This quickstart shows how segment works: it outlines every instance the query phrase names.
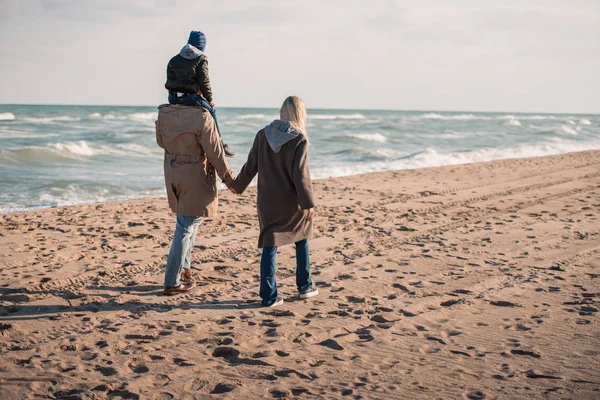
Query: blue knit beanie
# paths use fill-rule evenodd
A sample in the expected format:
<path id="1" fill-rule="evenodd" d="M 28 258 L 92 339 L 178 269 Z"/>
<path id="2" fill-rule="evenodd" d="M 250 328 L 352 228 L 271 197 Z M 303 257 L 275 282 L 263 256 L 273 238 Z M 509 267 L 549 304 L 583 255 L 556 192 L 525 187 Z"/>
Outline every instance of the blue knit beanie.
<path id="1" fill-rule="evenodd" d="M 206 36 L 200 31 L 191 31 L 189 36 L 188 43 L 189 44 L 204 52 L 206 45 Z"/>

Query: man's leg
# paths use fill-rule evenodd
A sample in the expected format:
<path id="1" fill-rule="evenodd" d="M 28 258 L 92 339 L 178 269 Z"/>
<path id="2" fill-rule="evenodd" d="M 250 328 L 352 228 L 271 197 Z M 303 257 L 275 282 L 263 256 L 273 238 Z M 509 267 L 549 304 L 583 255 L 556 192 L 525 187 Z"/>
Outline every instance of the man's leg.
<path id="1" fill-rule="evenodd" d="M 264 247 L 263 249 L 260 266 L 260 296 L 262 299 L 262 304 L 266 306 L 272 304 L 278 297 L 275 272 L 276 270 L 276 262 L 277 246 L 271 246 L 269 247 Z"/>
<path id="2" fill-rule="evenodd" d="M 191 255 L 194 245 L 194 244 L 197 234 L 198 229 L 202 222 L 202 217 L 198 217 L 194 222 L 192 226 L 193 231 L 192 229 L 191 239 L 189 242 L 182 267 L 183 269 L 188 270 L 190 269 L 191 263 Z"/>
<path id="3" fill-rule="evenodd" d="M 177 215 L 177 222 L 172 244 L 169 254 L 167 262 L 164 284 L 167 287 L 177 287 L 180 283 L 180 273 L 190 246 L 193 246 L 194 237 L 193 236 L 195 225 L 199 225 L 202 219 L 201 217 L 190 217 L 179 215 Z"/>
<path id="4" fill-rule="evenodd" d="M 309 250 L 308 239 L 304 239 L 295 243 L 296 247 L 296 261 L 297 265 L 296 274 L 296 281 L 297 287 L 300 292 L 304 291 L 308 289 L 312 286 L 312 280 L 310 274 L 310 263 Z"/>

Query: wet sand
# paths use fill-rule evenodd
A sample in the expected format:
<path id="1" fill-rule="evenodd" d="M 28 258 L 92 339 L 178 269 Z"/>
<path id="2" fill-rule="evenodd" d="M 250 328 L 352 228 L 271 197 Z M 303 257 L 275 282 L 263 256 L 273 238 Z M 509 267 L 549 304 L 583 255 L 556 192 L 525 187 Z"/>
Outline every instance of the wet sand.
<path id="1" fill-rule="evenodd" d="M 259 308 L 257 226 L 254 189 L 239 197 L 223 191 L 219 217 L 201 226 L 192 258 L 198 286 L 188 294 L 172 297 L 161 296 L 164 267 L 175 223 L 164 198 L 72 206 L 0 215 L 0 398 L 165 399 L 205 398 L 492 399 L 600 398 L 600 151 L 592 151 L 556 156 L 371 174 L 315 181 L 314 186 L 319 205 L 314 239 L 310 243 L 313 278 L 322 294 L 306 301 L 296 299 L 294 250 L 290 245 L 280 248 L 277 280 L 284 305 L 273 309 Z"/>

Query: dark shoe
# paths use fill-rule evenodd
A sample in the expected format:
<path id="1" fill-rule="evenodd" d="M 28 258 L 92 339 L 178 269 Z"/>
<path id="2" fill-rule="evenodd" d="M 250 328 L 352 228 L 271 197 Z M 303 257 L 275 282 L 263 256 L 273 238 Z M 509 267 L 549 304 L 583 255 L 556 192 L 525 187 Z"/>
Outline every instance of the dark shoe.
<path id="1" fill-rule="evenodd" d="M 318 289 L 314 288 L 312 285 L 307 289 L 299 292 L 299 298 L 301 299 L 305 299 L 318 295 L 319 293 Z"/>
<path id="2" fill-rule="evenodd" d="M 276 298 L 275 300 L 270 303 L 262 303 L 263 307 L 267 307 L 270 308 L 275 307 L 284 303 L 283 299 L 279 298 Z"/>
<path id="3" fill-rule="evenodd" d="M 231 150 L 227 144 L 225 144 L 223 145 L 224 151 L 226 156 L 231 158 L 235 157 L 236 153 Z"/>
<path id="4" fill-rule="evenodd" d="M 185 285 L 184 284 L 180 284 L 179 286 L 172 287 L 166 286 L 164 289 L 164 295 L 169 296 L 189 292 L 194 286 L 193 284 L 189 284 Z"/>

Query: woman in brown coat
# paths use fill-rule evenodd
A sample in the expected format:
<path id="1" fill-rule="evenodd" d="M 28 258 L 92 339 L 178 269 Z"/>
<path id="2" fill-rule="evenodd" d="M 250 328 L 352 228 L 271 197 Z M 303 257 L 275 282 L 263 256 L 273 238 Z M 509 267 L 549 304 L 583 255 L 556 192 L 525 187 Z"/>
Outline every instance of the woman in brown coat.
<path id="1" fill-rule="evenodd" d="M 276 120 L 257 133 L 246 163 L 231 187 L 234 191 L 241 194 L 247 187 L 258 172 L 257 192 L 257 205 L 260 228 L 258 246 L 263 249 L 260 271 L 261 278 L 260 291 L 263 306 L 272 307 L 280 304 L 284 301 L 278 297 L 275 274 L 277 246 L 295 243 L 297 267 L 296 274 L 296 282 L 300 298 L 304 299 L 317 295 L 319 291 L 313 287 L 310 272 L 308 238 L 312 236 L 313 218 L 315 213 L 308 159 L 308 139 L 306 133 L 306 110 L 303 102 L 298 96 L 290 96 L 284 102 L 280 110 L 280 120 Z"/>

